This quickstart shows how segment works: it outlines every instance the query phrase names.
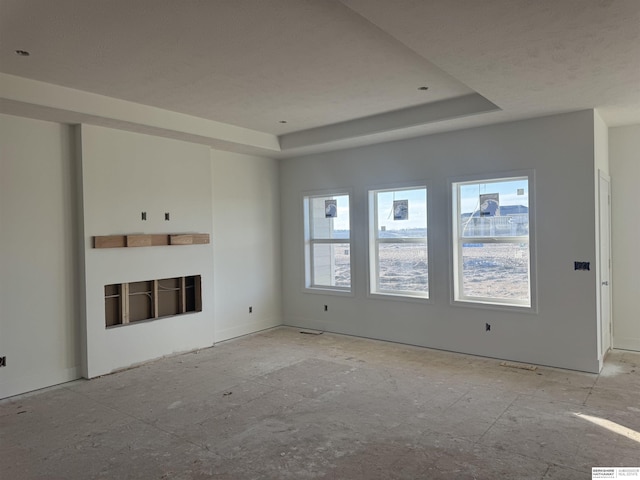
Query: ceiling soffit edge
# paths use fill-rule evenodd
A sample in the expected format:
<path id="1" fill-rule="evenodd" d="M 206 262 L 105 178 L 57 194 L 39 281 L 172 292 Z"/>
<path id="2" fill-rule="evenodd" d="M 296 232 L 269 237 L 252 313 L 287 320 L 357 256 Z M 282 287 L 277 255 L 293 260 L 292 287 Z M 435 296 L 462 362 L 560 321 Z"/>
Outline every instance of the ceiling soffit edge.
<path id="1" fill-rule="evenodd" d="M 479 94 L 475 93 L 449 99 L 443 100 L 347 121 L 306 130 L 284 134 L 279 137 L 281 151 L 317 145 L 326 144 L 355 138 L 370 136 L 458 118 L 501 110 L 498 106 Z"/>

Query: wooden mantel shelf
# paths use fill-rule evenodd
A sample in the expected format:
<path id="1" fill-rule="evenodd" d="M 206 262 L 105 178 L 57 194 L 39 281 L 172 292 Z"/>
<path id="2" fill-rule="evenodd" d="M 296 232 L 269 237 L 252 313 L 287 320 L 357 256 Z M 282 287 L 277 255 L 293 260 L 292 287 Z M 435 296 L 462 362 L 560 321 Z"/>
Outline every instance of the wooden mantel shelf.
<path id="1" fill-rule="evenodd" d="M 119 235 L 93 236 L 93 244 L 94 248 L 113 248 L 136 247 L 179 245 L 210 244 L 210 236 L 206 233 L 183 233 L 179 234 L 141 234 Z"/>

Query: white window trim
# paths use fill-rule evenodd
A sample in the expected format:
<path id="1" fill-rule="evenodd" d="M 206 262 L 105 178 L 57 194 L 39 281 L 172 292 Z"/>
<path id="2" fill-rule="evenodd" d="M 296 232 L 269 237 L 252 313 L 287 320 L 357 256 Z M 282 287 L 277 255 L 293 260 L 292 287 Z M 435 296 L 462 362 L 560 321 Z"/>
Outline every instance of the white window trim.
<path id="1" fill-rule="evenodd" d="M 424 181 L 378 186 L 368 188 L 368 232 L 367 283 L 368 287 L 367 294 L 369 298 L 385 299 L 405 301 L 414 301 L 424 303 L 432 303 L 430 292 L 431 288 L 431 243 L 428 236 L 431 213 L 431 190 L 429 182 Z M 379 288 L 379 280 L 377 269 L 379 262 L 377 246 L 381 243 L 411 244 L 410 243 L 422 244 L 427 243 L 427 258 L 429 277 L 429 287 L 426 294 L 411 291 L 385 290 Z M 426 188 L 427 237 L 404 237 L 396 239 L 378 239 L 376 233 L 378 232 L 377 203 L 376 193 L 417 189 Z"/>
<path id="2" fill-rule="evenodd" d="M 304 280 L 303 287 L 303 292 L 307 293 L 336 295 L 353 297 L 355 292 L 354 265 L 353 214 L 353 200 L 354 196 L 351 188 L 335 188 L 337 189 L 318 190 L 302 192 L 300 204 L 303 209 L 303 227 L 304 231 L 303 246 L 303 268 L 302 277 Z M 311 239 L 312 225 L 311 203 L 310 199 L 316 197 L 327 197 L 330 196 L 349 196 L 349 239 Z M 350 258 L 350 287 L 333 286 L 325 285 L 313 285 L 313 279 L 314 277 L 312 255 L 313 245 L 318 244 L 345 244 L 349 244 Z"/>
<path id="3" fill-rule="evenodd" d="M 499 172 L 448 178 L 450 236 L 449 240 L 450 258 L 450 305 L 457 306 L 503 310 L 525 313 L 537 313 L 537 280 L 535 202 L 535 170 L 516 170 L 518 171 Z M 473 239 L 480 243 L 529 243 L 529 276 L 530 298 L 529 305 L 526 301 L 518 300 L 507 300 L 503 298 L 460 296 L 461 283 L 463 276 L 463 263 L 459 260 L 462 256 L 462 243 L 473 243 L 459 238 L 457 217 L 460 200 L 459 188 L 454 189 L 455 184 L 472 183 L 480 183 L 484 181 L 505 181 L 527 177 L 528 181 L 529 227 L 528 242 L 520 237 L 478 237 Z"/>

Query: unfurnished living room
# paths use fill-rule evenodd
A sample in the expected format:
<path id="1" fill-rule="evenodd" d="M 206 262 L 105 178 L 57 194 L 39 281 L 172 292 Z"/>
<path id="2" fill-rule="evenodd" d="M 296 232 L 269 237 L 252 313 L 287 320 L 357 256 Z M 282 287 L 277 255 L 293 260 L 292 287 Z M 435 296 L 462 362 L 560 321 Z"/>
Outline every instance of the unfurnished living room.
<path id="1" fill-rule="evenodd" d="M 640 479 L 640 266 L 637 194 L 640 177 L 640 1 L 629 0 L 0 0 L 0 479 L 346 479 Z"/>

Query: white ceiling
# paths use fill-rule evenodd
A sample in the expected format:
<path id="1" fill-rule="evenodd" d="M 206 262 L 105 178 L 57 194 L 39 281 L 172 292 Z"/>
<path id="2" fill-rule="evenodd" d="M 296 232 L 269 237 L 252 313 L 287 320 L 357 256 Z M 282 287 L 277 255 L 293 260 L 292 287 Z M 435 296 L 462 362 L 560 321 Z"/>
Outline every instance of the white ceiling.
<path id="1" fill-rule="evenodd" d="M 173 128 L 159 123 L 119 118 L 104 108 L 93 111 L 3 94 L 0 111 L 63 121 L 96 123 L 208 143 L 219 148 L 280 157 L 595 107 L 609 126 L 640 124 L 640 0 L 325 0 L 106 0 L 0 0 L 0 73 L 82 91 L 187 115 L 202 123 L 203 128 Z M 224 135 L 234 128 L 245 138 L 254 134 L 274 137 L 277 147 L 266 149 L 256 143 Z M 29 58 L 15 55 L 17 49 L 30 51 Z M 6 86 L 17 79 L 4 75 Z"/>

